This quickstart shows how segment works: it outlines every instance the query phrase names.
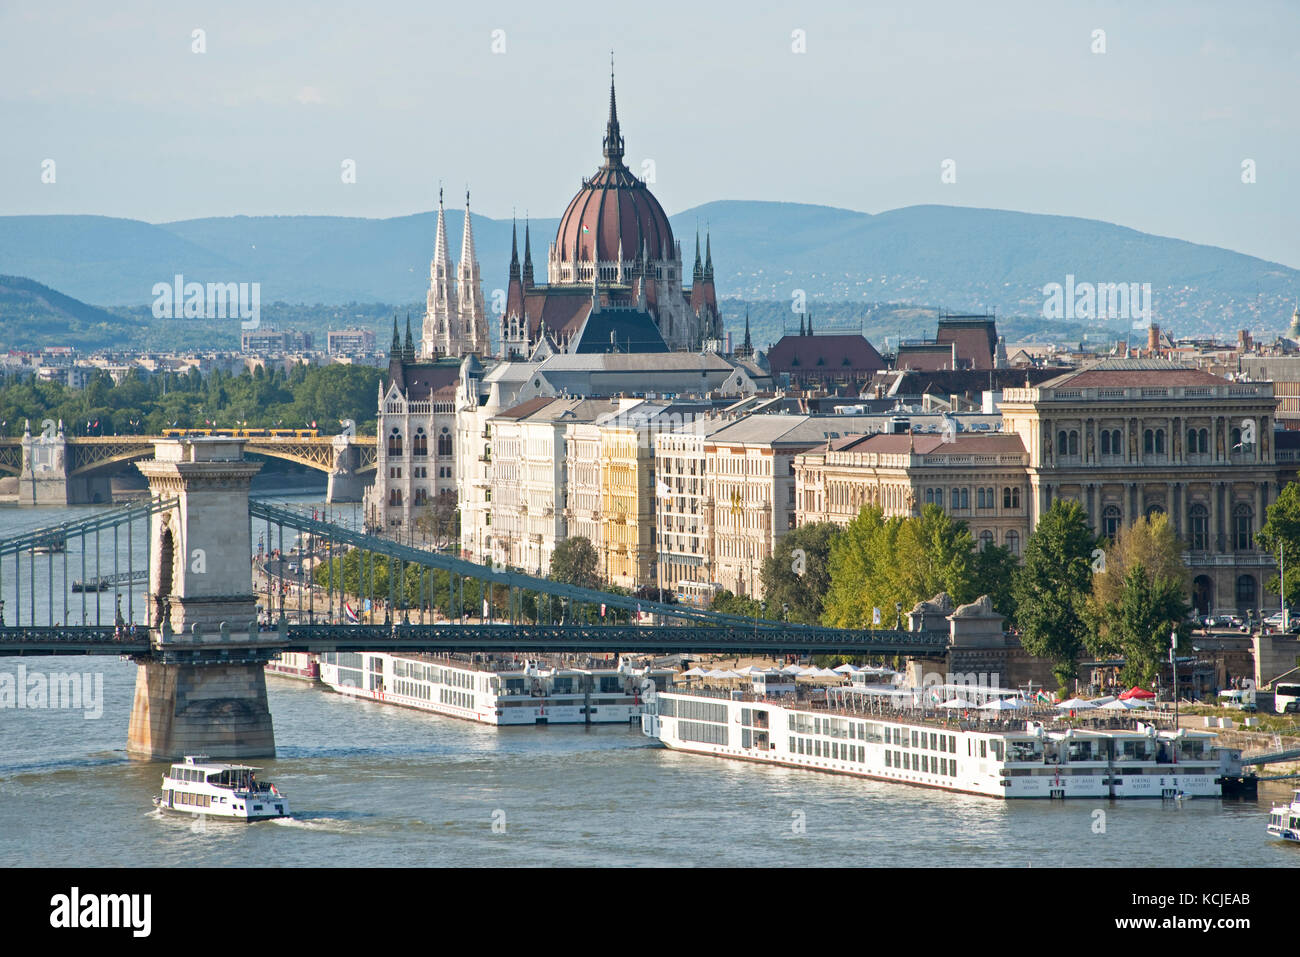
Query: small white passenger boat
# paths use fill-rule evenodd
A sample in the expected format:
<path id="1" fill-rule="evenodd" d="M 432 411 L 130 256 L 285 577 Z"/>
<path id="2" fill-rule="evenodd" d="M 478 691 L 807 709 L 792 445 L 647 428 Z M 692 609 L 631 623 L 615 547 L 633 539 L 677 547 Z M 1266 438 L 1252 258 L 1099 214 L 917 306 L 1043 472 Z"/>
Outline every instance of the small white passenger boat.
<path id="1" fill-rule="evenodd" d="M 161 795 L 154 797 L 155 806 L 167 810 L 249 821 L 284 817 L 290 814 L 288 803 L 273 784 L 256 781 L 257 768 L 242 765 L 210 763 L 206 755 L 185 756 L 183 763 L 174 764 L 163 778 Z"/>
<path id="2" fill-rule="evenodd" d="M 1293 798 L 1290 804 L 1277 805 L 1272 808 L 1267 829 L 1268 833 L 1274 837 L 1287 841 L 1300 843 L 1300 788 L 1293 791 Z"/>

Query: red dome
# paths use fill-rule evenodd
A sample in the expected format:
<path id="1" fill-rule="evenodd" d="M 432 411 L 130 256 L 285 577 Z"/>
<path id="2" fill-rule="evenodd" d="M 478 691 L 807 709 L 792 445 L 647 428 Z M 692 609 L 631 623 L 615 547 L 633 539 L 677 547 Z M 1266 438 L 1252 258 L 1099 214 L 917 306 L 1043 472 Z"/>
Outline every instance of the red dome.
<path id="1" fill-rule="evenodd" d="M 560 261 L 575 261 L 575 245 L 580 261 L 616 261 L 619 257 L 620 241 L 624 260 L 633 260 L 638 256 L 644 239 L 648 259 L 661 260 L 665 249 L 670 257 L 674 254 L 674 240 L 668 219 L 661 205 L 645 185 L 620 164 L 616 167 L 605 166 L 588 182 L 572 200 L 561 219 L 556 238 Z"/>
<path id="2" fill-rule="evenodd" d="M 675 256 L 675 245 L 668 219 L 662 207 L 644 183 L 623 164 L 623 139 L 619 132 L 613 85 L 611 78 L 610 113 L 604 145 L 605 163 L 571 201 L 560 222 L 556 238 L 559 261 L 617 261 L 621 242 L 623 260 L 633 260 L 639 255 L 643 239 L 648 258 L 655 260 Z"/>

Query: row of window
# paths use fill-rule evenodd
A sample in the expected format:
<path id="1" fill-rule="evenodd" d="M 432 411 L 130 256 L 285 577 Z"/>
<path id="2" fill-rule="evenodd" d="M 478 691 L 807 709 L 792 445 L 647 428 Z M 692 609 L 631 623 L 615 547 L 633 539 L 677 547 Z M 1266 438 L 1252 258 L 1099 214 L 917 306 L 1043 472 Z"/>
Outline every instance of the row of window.
<path id="1" fill-rule="evenodd" d="M 1124 454 L 1123 433 L 1121 429 L 1103 429 L 1100 433 L 1100 454 L 1104 456 L 1120 456 Z M 1166 429 L 1162 428 L 1148 428 L 1143 431 L 1143 454 L 1163 455 L 1167 453 Z M 1188 454 L 1208 454 L 1210 450 L 1208 428 L 1188 428 L 1186 435 L 1186 450 Z M 1079 430 L 1059 430 L 1057 435 L 1056 452 L 1061 456 L 1079 456 Z M 1233 452 L 1249 448 L 1249 443 L 1242 444 L 1242 428 L 1234 427 L 1229 431 Z"/>
<path id="2" fill-rule="evenodd" d="M 444 687 L 440 689 L 440 703 L 450 705 L 468 710 L 472 710 L 474 706 L 473 694 L 469 693 L 454 691 Z"/>
<path id="3" fill-rule="evenodd" d="M 411 456 L 428 456 L 428 438 L 424 431 L 421 427 L 411 439 Z M 403 436 L 395 426 L 387 439 L 387 455 L 399 457 L 403 455 Z M 448 430 L 445 426 L 437 441 L 437 455 L 441 457 L 450 457 L 453 453 L 453 440 Z"/>
<path id="4" fill-rule="evenodd" d="M 832 741 L 824 742 L 816 738 L 789 737 L 789 753 L 861 763 L 865 763 L 865 747 L 858 745 L 850 745 Z"/>
<path id="5" fill-rule="evenodd" d="M 929 773 L 947 777 L 956 777 L 957 763 L 955 759 L 932 757 L 926 754 L 912 754 L 908 752 L 885 750 L 885 767 Z"/>

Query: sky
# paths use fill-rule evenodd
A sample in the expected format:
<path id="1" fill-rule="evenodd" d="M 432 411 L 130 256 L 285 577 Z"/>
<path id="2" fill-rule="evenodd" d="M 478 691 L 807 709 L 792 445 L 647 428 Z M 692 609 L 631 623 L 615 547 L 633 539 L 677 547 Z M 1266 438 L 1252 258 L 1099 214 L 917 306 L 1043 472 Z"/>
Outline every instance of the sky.
<path id="1" fill-rule="evenodd" d="M 628 165 L 646 176 L 670 215 L 712 200 L 747 199 L 821 204 L 873 213 L 914 204 L 973 206 L 1093 218 L 1300 266 L 1300 107 L 1300 4 L 1277 2 L 809 2 L 493 3 L 366 2 L 66 2 L 0 0 L 0 214 L 97 214 L 158 222 L 226 215 L 398 216 L 433 209 L 440 183 L 457 204 L 467 186 L 481 215 L 556 217 L 600 161 L 612 48 Z"/>

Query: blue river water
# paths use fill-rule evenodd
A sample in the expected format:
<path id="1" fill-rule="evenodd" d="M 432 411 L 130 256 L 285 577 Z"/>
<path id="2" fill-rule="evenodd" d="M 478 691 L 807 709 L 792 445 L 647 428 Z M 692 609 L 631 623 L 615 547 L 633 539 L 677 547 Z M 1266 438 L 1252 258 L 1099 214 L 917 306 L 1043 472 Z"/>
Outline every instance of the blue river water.
<path id="1" fill-rule="evenodd" d="M 686 866 L 1077 866 L 1124 869 L 1134 866 L 1299 866 L 1300 848 L 1271 840 L 1264 831 L 1269 803 L 1289 797 L 1289 783 L 1265 783 L 1257 801 L 1009 802 L 669 752 L 627 727 L 494 728 L 380 704 L 351 700 L 289 678 L 267 678 L 279 755 L 258 764 L 289 800 L 295 815 L 286 821 L 240 824 L 162 814 L 150 805 L 166 765 L 131 760 L 124 753 L 136 668 L 126 659 L 84 658 L 0 658 L 0 673 L 75 672 L 102 676 L 101 714 L 88 718 L 83 710 L 0 709 L 0 866 L 226 865 L 351 866 L 575 865 Z M 0 513 L 0 536 L 49 521 L 51 510 Z"/>

